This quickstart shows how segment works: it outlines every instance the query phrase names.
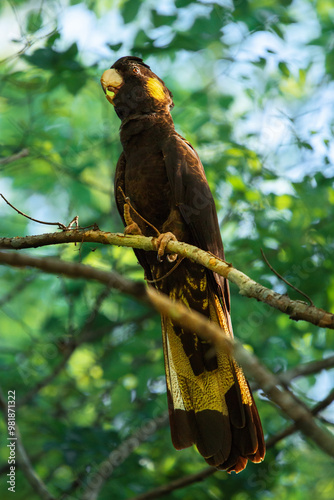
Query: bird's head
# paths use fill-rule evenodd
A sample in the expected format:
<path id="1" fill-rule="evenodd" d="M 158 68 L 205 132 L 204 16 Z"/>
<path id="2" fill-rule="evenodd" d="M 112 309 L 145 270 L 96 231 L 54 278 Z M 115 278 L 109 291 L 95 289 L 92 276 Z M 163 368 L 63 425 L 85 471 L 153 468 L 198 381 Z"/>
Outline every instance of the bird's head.
<path id="1" fill-rule="evenodd" d="M 107 70 L 103 74 L 101 78 L 101 84 L 104 91 L 109 102 L 113 104 L 116 112 L 120 119 L 123 120 L 131 115 L 142 115 L 154 113 L 168 112 L 173 106 L 172 94 L 161 79 L 151 71 L 150 67 L 144 63 L 142 59 L 138 57 L 127 56 L 119 59 Z"/>

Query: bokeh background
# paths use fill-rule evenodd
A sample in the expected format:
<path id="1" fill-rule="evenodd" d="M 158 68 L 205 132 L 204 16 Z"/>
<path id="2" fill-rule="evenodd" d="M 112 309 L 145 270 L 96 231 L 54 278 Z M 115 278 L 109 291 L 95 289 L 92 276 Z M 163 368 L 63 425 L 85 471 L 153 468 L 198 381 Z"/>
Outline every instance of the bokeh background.
<path id="1" fill-rule="evenodd" d="M 0 191 L 13 205 L 34 218 L 67 224 L 77 214 L 81 226 L 97 223 L 102 230 L 114 232 L 123 230 L 113 199 L 113 174 L 120 151 L 118 119 L 98 83 L 102 72 L 122 55 L 142 56 L 173 92 L 175 107 L 172 113 L 177 130 L 193 144 L 202 159 L 216 203 L 228 261 L 254 279 L 294 299 L 306 300 L 272 274 L 261 258 L 261 247 L 278 273 L 308 294 L 319 308 L 334 310 L 334 114 L 334 6 L 332 0 L 238 0 L 234 1 L 145 0 L 49 1 L 5 0 L 0 4 Z M 144 423 L 165 413 L 166 399 L 159 316 L 133 299 L 93 283 L 53 276 L 31 269 L 19 270 L 0 267 L 0 382 L 3 391 L 16 390 L 17 422 L 32 464 L 55 498 L 79 499 L 93 469 Z M 239 476 L 222 473 L 168 494 L 170 499 L 291 500 L 332 500 L 334 488 L 333 469 L 329 458 L 298 432 L 271 447 L 262 465 L 249 464 Z M 232 318 L 236 337 L 275 373 L 282 373 L 299 365 L 333 355 L 333 331 L 292 320 L 263 304 L 240 296 L 232 285 Z M 167 425 L 153 433 L 120 464 L 102 490 L 99 499 L 129 499 L 204 468 L 206 464 L 194 448 L 176 452 L 172 446 Z M 54 256 L 108 270 L 113 269 L 133 279 L 144 279 L 131 249 L 85 244 L 27 250 L 31 255 Z M 291 380 L 288 388 L 310 408 L 326 397 L 333 386 L 333 369 Z M 51 229 L 23 218 L 0 200 L 0 237 L 47 233 Z M 255 395 L 267 439 L 285 429 L 291 423 L 258 391 Z M 2 499 L 13 498 L 6 485 L 8 471 L 5 421 L 1 419 L 0 486 Z M 18 470 L 15 500 L 40 498 Z M 333 429 L 333 406 L 319 414 L 319 424 Z"/>

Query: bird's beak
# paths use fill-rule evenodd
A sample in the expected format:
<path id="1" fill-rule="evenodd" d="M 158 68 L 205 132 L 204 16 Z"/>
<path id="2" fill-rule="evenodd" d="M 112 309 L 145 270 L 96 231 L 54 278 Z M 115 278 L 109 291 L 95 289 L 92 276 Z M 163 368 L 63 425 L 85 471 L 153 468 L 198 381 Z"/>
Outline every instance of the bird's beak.
<path id="1" fill-rule="evenodd" d="M 125 83 L 122 77 L 117 70 L 113 69 L 107 69 L 103 74 L 101 78 L 101 83 L 103 90 L 106 95 L 107 100 L 112 104 L 115 96 L 121 87 Z"/>

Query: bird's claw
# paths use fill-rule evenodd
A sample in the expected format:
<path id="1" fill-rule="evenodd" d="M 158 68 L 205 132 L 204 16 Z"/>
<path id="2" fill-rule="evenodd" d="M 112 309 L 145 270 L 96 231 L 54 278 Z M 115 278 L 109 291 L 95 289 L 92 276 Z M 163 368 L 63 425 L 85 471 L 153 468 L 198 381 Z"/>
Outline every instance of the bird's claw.
<path id="1" fill-rule="evenodd" d="M 127 235 L 142 235 L 142 232 L 137 223 L 132 221 L 130 224 L 125 227 L 124 234 Z"/>
<path id="2" fill-rule="evenodd" d="M 177 241 L 177 239 L 174 234 L 170 232 L 160 234 L 157 239 L 156 237 L 155 243 L 157 251 L 158 251 L 157 258 L 159 262 L 162 262 L 162 257 L 164 256 L 166 247 L 170 240 L 171 241 Z M 166 259 L 170 262 L 174 262 L 177 258 L 177 254 L 168 254 Z"/>

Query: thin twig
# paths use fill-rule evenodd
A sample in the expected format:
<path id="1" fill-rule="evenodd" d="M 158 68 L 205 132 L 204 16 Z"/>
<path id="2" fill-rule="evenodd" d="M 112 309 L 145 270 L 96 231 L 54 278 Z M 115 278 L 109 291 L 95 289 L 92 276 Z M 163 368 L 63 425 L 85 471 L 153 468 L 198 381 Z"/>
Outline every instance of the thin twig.
<path id="1" fill-rule="evenodd" d="M 189 485 L 202 481 L 208 477 L 218 472 L 215 468 L 211 467 L 207 467 L 201 471 L 196 473 L 184 476 L 179 479 L 172 481 L 167 484 L 154 489 L 145 493 L 136 496 L 131 498 L 130 500 L 151 500 L 162 497 L 167 495 L 173 491 L 184 488 Z"/>
<path id="2" fill-rule="evenodd" d="M 282 373 L 278 373 L 277 376 L 284 384 L 290 384 L 291 380 L 302 376 L 306 376 L 314 374 L 326 369 L 330 369 L 334 367 L 334 356 L 330 356 L 320 360 L 313 361 L 299 365 L 287 371 Z"/>
<path id="3" fill-rule="evenodd" d="M 42 388 L 50 384 L 63 369 L 76 349 L 84 343 L 92 342 L 101 338 L 113 329 L 129 323 L 133 323 L 140 324 L 152 316 L 152 313 L 149 309 L 149 313 L 146 313 L 138 317 L 130 317 L 125 320 L 116 321 L 111 323 L 106 327 L 90 329 L 89 327 L 94 322 L 91 320 L 92 314 L 87 320 L 80 332 L 67 343 L 60 347 L 63 357 L 59 363 L 54 367 L 51 373 L 50 373 L 42 379 L 23 396 L 16 402 L 16 406 L 20 407 L 30 402 Z"/>
<path id="4" fill-rule="evenodd" d="M 9 156 L 8 157 L 0 158 L 0 165 L 6 165 L 15 161 L 21 158 L 25 157 L 29 155 L 29 149 L 27 148 L 25 148 L 20 151 L 19 152 Z"/>
<path id="5" fill-rule="evenodd" d="M 120 466 L 142 442 L 146 441 L 149 437 L 156 433 L 157 430 L 167 425 L 169 417 L 168 416 L 168 410 L 161 415 L 150 420 L 137 430 L 119 446 L 109 454 L 108 458 L 98 465 L 97 469 L 92 475 L 87 482 L 87 485 L 81 499 L 84 500 L 97 500 L 100 490 L 105 482 L 113 473 L 114 469 Z"/>
<path id="6" fill-rule="evenodd" d="M 75 228 L 79 228 L 79 222 L 78 224 L 79 216 L 76 215 L 72 220 L 66 227 L 66 229 L 70 230 L 74 226 Z"/>
<path id="7" fill-rule="evenodd" d="M 314 304 L 310 297 L 307 295 L 302 291 L 293 285 L 284 278 L 272 267 L 264 253 L 261 247 L 261 253 L 264 260 L 267 265 L 270 269 L 276 276 L 290 287 L 306 298 L 309 302 L 311 306 L 314 306 Z"/>
<path id="8" fill-rule="evenodd" d="M 13 298 L 18 296 L 18 294 L 23 292 L 26 287 L 32 283 L 32 281 L 36 279 L 36 275 L 30 275 L 21 280 L 18 284 L 13 287 L 9 292 L 2 297 L 0 299 L 0 308 L 2 308 L 6 303 L 10 302 Z"/>
<path id="9" fill-rule="evenodd" d="M 55 367 L 52 372 L 37 383 L 36 385 L 17 401 L 17 407 L 21 407 L 28 403 L 32 399 L 33 399 L 38 392 L 43 388 L 51 383 L 55 378 L 62 370 L 66 366 L 67 362 L 73 353 L 76 347 L 75 343 L 73 343 L 66 347 L 66 351 L 62 360 Z"/>
<path id="10" fill-rule="evenodd" d="M 57 222 L 53 222 L 41 221 L 31 217 L 18 209 L 14 206 L 6 199 L 1 192 L 0 195 L 8 205 L 12 208 L 19 214 L 35 222 L 46 225 L 58 225 L 58 228 L 64 231 L 68 231 L 73 230 L 73 227 L 75 227 L 75 230 L 86 230 L 91 229 L 95 231 L 99 231 L 99 226 L 95 223 L 88 226 L 82 227 L 78 225 L 79 216 L 75 215 L 68 225 L 64 225 L 63 223 Z"/>
<path id="11" fill-rule="evenodd" d="M 161 281 L 172 274 L 174 272 L 184 259 L 184 257 L 181 257 L 181 258 L 177 260 L 176 264 L 167 272 L 162 276 L 156 279 L 149 280 L 149 279 L 145 277 L 146 282 L 152 284 L 153 284 L 157 283 Z"/>
<path id="12" fill-rule="evenodd" d="M 29 391 L 17 401 L 16 406 L 19 407 L 28 403 L 42 388 L 51 383 L 66 365 L 73 353 L 80 345 L 88 340 L 89 327 L 92 325 L 104 301 L 110 293 L 110 287 L 105 287 L 95 301 L 95 303 L 91 313 L 85 322 L 80 331 L 73 334 L 69 342 L 63 345 L 61 351 L 63 355 L 63 359 L 56 365 L 52 372 L 41 380 Z M 94 330 L 94 338 L 98 337 L 98 332 Z M 110 330 L 109 329 L 103 329 L 104 332 Z"/>
<path id="13" fill-rule="evenodd" d="M 63 230 L 67 229 L 67 226 L 59 222 L 51 222 L 41 221 L 31 217 L 28 215 L 24 213 L 11 204 L 4 196 L 4 195 L 0 193 L 0 195 L 7 204 L 12 208 L 19 214 L 25 217 L 30 220 L 31 220 L 40 224 L 49 225 L 57 225 L 59 229 L 63 229 Z M 73 218 L 73 221 L 69 224 L 72 224 L 74 220 Z"/>
<path id="14" fill-rule="evenodd" d="M 323 370 L 328 369 L 334 368 L 334 356 L 330 356 L 320 360 L 313 361 L 306 363 L 298 365 L 294 367 L 283 372 L 277 373 L 276 375 L 284 386 L 290 385 L 291 381 L 297 378 L 315 374 Z M 255 384 L 251 382 L 251 388 L 253 392 L 260 388 Z"/>
<path id="15" fill-rule="evenodd" d="M 23 43 L 25 44 L 23 48 L 22 48 L 17 52 L 16 53 L 1 60 L 0 59 L 0 64 L 3 64 L 9 62 L 14 59 L 20 56 L 24 53 L 37 42 L 46 38 L 48 38 L 54 34 L 58 32 L 58 31 L 57 27 L 50 32 L 40 37 L 36 37 L 36 39 L 35 40 L 31 39 L 26 39 Z M 21 37 L 23 38 L 27 38 L 26 36 L 21 33 Z"/>
<path id="16" fill-rule="evenodd" d="M 125 195 L 124 191 L 122 189 L 120 185 L 118 188 L 124 199 L 125 204 L 124 207 L 124 211 L 126 210 L 125 207 L 127 204 L 131 210 L 147 225 L 151 227 L 157 234 L 157 236 L 160 236 L 160 233 L 158 229 L 151 223 L 147 220 L 141 215 L 138 212 L 133 206 L 129 197 Z"/>
<path id="17" fill-rule="evenodd" d="M 277 442 L 299 430 L 297 424 L 292 424 L 283 430 L 279 433 L 269 438 L 266 443 L 266 448 L 268 449 L 274 446 Z M 315 416 L 321 411 L 330 405 L 334 400 L 334 390 L 332 390 L 323 400 L 319 402 L 310 410 L 311 414 Z"/>

